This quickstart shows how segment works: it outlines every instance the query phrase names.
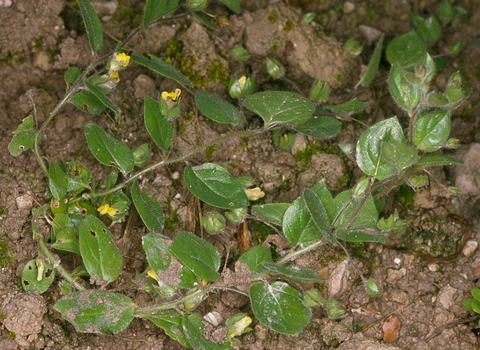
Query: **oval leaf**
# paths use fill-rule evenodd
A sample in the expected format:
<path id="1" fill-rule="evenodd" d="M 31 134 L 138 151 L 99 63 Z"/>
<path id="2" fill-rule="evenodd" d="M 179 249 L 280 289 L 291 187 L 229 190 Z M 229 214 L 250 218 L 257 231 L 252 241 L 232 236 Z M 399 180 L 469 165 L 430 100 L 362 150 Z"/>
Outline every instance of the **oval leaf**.
<path id="1" fill-rule="evenodd" d="M 98 290 L 87 290 L 70 293 L 55 304 L 54 308 L 61 313 L 63 318 L 72 324 L 78 332 L 109 334 L 114 334 L 119 332 L 126 328 L 132 320 L 134 315 L 135 305 L 129 297 L 113 292 Z"/>
<path id="2" fill-rule="evenodd" d="M 156 326 L 162 328 L 166 334 L 177 341 L 184 346 L 188 347 L 189 344 L 185 337 L 183 333 L 182 322 L 182 316 L 177 312 L 173 310 L 167 310 L 160 313 L 157 313 L 143 316 L 153 322 Z"/>
<path id="3" fill-rule="evenodd" d="M 193 87 L 195 86 L 181 73 L 171 65 L 163 61 L 154 55 L 150 55 L 151 59 L 146 58 L 139 53 L 135 52 L 131 56 L 132 61 L 133 61 L 150 69 L 156 73 L 171 79 L 188 86 Z"/>
<path id="4" fill-rule="evenodd" d="M 370 99 L 364 100 L 357 100 L 357 98 L 354 98 L 354 99 L 345 103 L 338 105 L 337 105 L 326 106 L 322 107 L 334 113 L 342 115 L 347 117 L 359 112 L 363 111 L 370 103 L 371 101 Z"/>
<path id="5" fill-rule="evenodd" d="M 88 112 L 94 114 L 98 114 L 102 113 L 105 109 L 105 105 L 91 92 L 87 90 L 81 90 L 74 95 L 69 101 L 71 103 L 75 105 L 79 109 L 84 112 Z"/>
<path id="6" fill-rule="evenodd" d="M 442 155 L 431 155 L 424 157 L 417 162 L 415 165 L 421 169 L 432 166 L 442 166 L 455 164 L 464 165 L 463 161 L 456 158 Z"/>
<path id="7" fill-rule="evenodd" d="M 49 167 L 49 188 L 52 195 L 56 200 L 62 200 L 66 196 L 67 190 L 68 180 L 65 172 L 61 169 L 59 165 L 54 162 L 50 162 Z"/>
<path id="8" fill-rule="evenodd" d="M 348 190 L 341 193 L 335 197 L 334 202 L 336 210 L 339 215 L 335 224 L 335 228 L 340 228 L 345 225 L 358 206 L 361 199 L 356 199 L 352 201 L 353 195 L 352 190 Z M 348 229 L 361 229 L 366 228 L 377 229 L 378 213 L 372 196 L 370 195 L 363 206 L 357 214 L 354 220 L 348 227 Z"/>
<path id="9" fill-rule="evenodd" d="M 251 211 L 251 215 L 258 217 L 272 224 L 281 226 L 283 222 L 283 218 L 286 211 L 291 204 L 292 203 L 270 203 L 272 204 L 256 205 L 252 206 Z"/>
<path id="10" fill-rule="evenodd" d="M 449 111 L 438 111 L 436 112 L 430 113 L 416 121 L 414 125 L 414 133 L 413 140 L 415 145 L 421 150 L 427 152 L 432 152 L 438 150 L 448 139 L 450 132 L 450 116 Z"/>
<path id="11" fill-rule="evenodd" d="M 160 205 L 156 199 L 150 195 L 140 190 L 140 189 L 138 184 L 136 180 L 132 186 L 131 193 L 133 202 L 141 218 L 147 228 L 151 231 L 160 233 L 163 229 L 165 221 Z"/>
<path id="12" fill-rule="evenodd" d="M 295 265 L 287 266 L 282 266 L 272 262 L 262 262 L 261 264 L 263 268 L 270 271 L 276 274 L 284 276 L 288 278 L 302 281 L 311 282 L 321 282 L 324 280 L 317 276 L 318 272 L 314 270 Z"/>
<path id="13" fill-rule="evenodd" d="M 334 237 L 330 230 L 330 221 L 325 208 L 322 202 L 315 192 L 309 189 L 306 189 L 303 194 L 304 203 L 307 210 L 311 216 L 313 227 L 329 240 L 331 244 L 335 244 L 336 242 Z"/>
<path id="14" fill-rule="evenodd" d="M 229 343 L 219 344 L 215 343 L 212 341 L 205 338 L 204 331 L 204 326 L 201 318 L 195 314 L 187 315 L 186 312 L 183 316 L 182 322 L 183 332 L 190 346 L 197 350 L 233 350 Z"/>
<path id="15" fill-rule="evenodd" d="M 384 143 L 395 140 L 406 143 L 405 134 L 404 136 L 403 130 L 396 117 L 393 117 L 382 121 L 374 125 L 363 133 L 359 139 L 356 149 L 356 157 L 357 163 L 361 170 L 367 175 L 375 177 L 379 180 L 382 180 L 396 173 L 396 168 L 388 163 L 382 155 L 382 148 Z"/>
<path id="16" fill-rule="evenodd" d="M 218 252 L 211 244 L 200 238 L 190 233 L 182 232 L 176 238 L 170 250 L 178 259 L 181 263 L 202 279 L 209 281 L 213 281 L 219 278 L 220 274 L 217 272 L 220 267 L 220 256 Z"/>
<path id="17" fill-rule="evenodd" d="M 102 47 L 103 43 L 103 32 L 100 20 L 94 9 L 88 0 L 78 0 L 79 5 L 81 13 L 85 26 L 90 46 L 93 52 L 98 51 Z"/>
<path id="18" fill-rule="evenodd" d="M 152 138 L 156 145 L 165 151 L 168 151 L 172 141 L 173 135 L 173 127 L 172 123 L 165 118 L 162 114 L 160 109 L 160 105 L 154 100 L 148 97 L 145 97 L 144 102 L 145 109 L 144 114 L 144 118 L 145 126 L 149 134 Z"/>
<path id="19" fill-rule="evenodd" d="M 24 151 L 30 148 L 34 143 L 35 137 L 35 133 L 33 129 L 33 116 L 27 116 L 18 127 L 16 131 L 14 131 L 14 136 L 8 147 L 10 152 L 12 156 L 18 156 Z"/>
<path id="20" fill-rule="evenodd" d="M 110 109 L 115 112 L 116 116 L 120 114 L 118 109 L 102 91 L 100 88 L 92 84 L 87 81 L 85 81 L 85 85 L 102 104 Z"/>
<path id="21" fill-rule="evenodd" d="M 312 116 L 304 123 L 293 129 L 305 135 L 321 139 L 330 139 L 337 136 L 340 130 L 342 125 L 341 121 L 331 117 L 319 116 Z"/>
<path id="22" fill-rule="evenodd" d="M 295 335 L 299 333 L 310 321 L 311 313 L 310 309 L 303 304 L 303 296 L 294 288 L 283 282 L 275 282 L 271 285 L 263 284 L 257 284 L 251 287 L 249 292 L 252 306 L 252 310 L 254 314 L 261 323 L 267 327 L 279 333 Z"/>
<path id="23" fill-rule="evenodd" d="M 22 286 L 25 291 L 36 291 L 40 294 L 43 294 L 50 286 L 54 280 L 55 274 L 53 266 L 47 261 L 43 260 L 43 265 L 39 271 L 38 259 L 36 260 L 31 260 L 27 263 L 23 269 L 21 279 Z"/>
<path id="24" fill-rule="evenodd" d="M 173 15 L 175 11 L 175 8 L 179 5 L 179 0 L 147 0 L 144 12 L 143 23 L 144 29 L 147 29 L 149 24 L 154 20 L 160 16 L 169 17 Z"/>
<path id="25" fill-rule="evenodd" d="M 91 277 L 97 280 L 101 283 L 105 281 L 109 283 L 115 280 L 121 272 L 122 266 L 122 257 L 120 252 L 116 245 L 114 238 L 101 220 L 89 214 L 81 223 L 79 229 L 79 238 L 80 250 L 84 264 Z"/>
<path id="26" fill-rule="evenodd" d="M 243 101 L 243 105 L 248 109 L 257 114 L 263 119 L 266 127 L 276 124 L 298 125 L 304 123 L 309 119 L 315 108 L 312 102 L 311 102 L 305 97 L 295 93 L 276 91 L 268 91 L 254 94 L 249 96 Z"/>
<path id="27" fill-rule="evenodd" d="M 390 64 L 406 68 L 414 67 L 419 62 L 423 60 L 427 51 L 426 45 L 420 37 L 414 30 L 393 39 L 388 45 L 386 51 L 386 58 Z"/>
<path id="28" fill-rule="evenodd" d="M 134 169 L 134 159 L 132 151 L 126 145 L 109 135 L 102 128 L 90 122 L 85 125 L 85 132 L 88 146 L 95 158 L 103 164 L 109 166 L 118 167 L 123 174 L 125 175 Z"/>
<path id="29" fill-rule="evenodd" d="M 219 97 L 215 95 L 205 92 L 201 91 L 197 91 L 195 96 L 196 100 L 196 105 L 205 116 L 219 123 L 228 123 L 233 124 L 235 127 L 244 122 L 244 118 L 241 112 L 235 107 L 231 104 Z"/>
<path id="30" fill-rule="evenodd" d="M 166 270 L 170 266 L 171 260 L 170 249 L 171 245 L 166 242 L 168 241 L 167 237 L 157 233 L 151 233 L 142 237 L 143 246 L 146 253 L 147 259 L 151 268 L 158 274 L 157 270 Z"/>
<path id="31" fill-rule="evenodd" d="M 262 265 L 262 263 L 273 263 L 272 255 L 269 248 L 260 246 L 257 246 L 252 248 L 243 254 L 239 259 L 239 261 L 247 265 L 251 272 L 260 273 L 266 269 Z"/>
<path id="32" fill-rule="evenodd" d="M 218 165 L 210 163 L 207 163 L 193 168 L 189 165 L 185 168 L 184 179 L 188 188 L 195 196 L 204 202 L 214 206 L 226 209 L 241 208 L 248 206 L 249 202 L 244 190 L 238 181 L 230 175 L 230 173 L 222 167 Z"/>

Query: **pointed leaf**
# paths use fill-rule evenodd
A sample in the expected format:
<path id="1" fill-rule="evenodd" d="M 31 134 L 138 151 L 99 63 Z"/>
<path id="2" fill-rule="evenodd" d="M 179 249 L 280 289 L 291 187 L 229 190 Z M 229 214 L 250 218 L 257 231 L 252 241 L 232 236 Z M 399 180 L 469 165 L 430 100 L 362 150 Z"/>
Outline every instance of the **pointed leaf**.
<path id="1" fill-rule="evenodd" d="M 105 105 L 91 92 L 87 90 L 81 90 L 74 95 L 69 101 L 71 103 L 75 105 L 79 109 L 84 112 L 88 112 L 94 114 L 98 114 L 102 113 L 105 109 Z"/>
<path id="2" fill-rule="evenodd" d="M 260 273 L 266 269 L 262 265 L 262 263 L 273 263 L 272 255 L 269 248 L 260 246 L 257 246 L 250 249 L 242 255 L 239 259 L 239 261 L 247 265 L 251 272 Z"/>
<path id="3" fill-rule="evenodd" d="M 404 136 L 403 130 L 396 117 L 393 117 L 382 121 L 372 126 L 363 133 L 359 139 L 356 149 L 356 158 L 358 165 L 363 172 L 368 175 L 377 178 L 378 180 L 382 180 L 396 173 L 397 170 L 394 166 L 390 165 L 382 155 L 382 148 L 384 143 L 395 140 L 406 143 L 405 134 Z"/>
<path id="4" fill-rule="evenodd" d="M 334 200 L 336 210 L 339 215 L 335 224 L 335 228 L 340 228 L 346 224 L 358 206 L 361 199 L 353 199 L 353 194 L 352 190 L 348 190 L 337 195 Z M 378 213 L 372 196 L 370 195 L 363 206 L 347 229 L 362 229 L 366 228 L 377 229 Z"/>
<path id="5" fill-rule="evenodd" d="M 416 166 L 420 168 L 421 169 L 432 166 L 442 166 L 455 164 L 464 165 L 463 161 L 456 158 L 442 155 L 431 155 L 424 157 L 420 160 L 417 162 Z"/>
<path id="6" fill-rule="evenodd" d="M 341 128 L 342 124 L 340 121 L 335 118 L 322 116 L 314 116 L 316 115 L 310 117 L 307 121 L 293 129 L 305 135 L 321 139 L 330 139 L 337 136 Z"/>
<path id="7" fill-rule="evenodd" d="M 88 0 L 78 0 L 78 2 L 84 23 L 91 49 L 94 52 L 98 51 L 103 45 L 103 32 L 100 20 L 94 9 Z"/>
<path id="8" fill-rule="evenodd" d="M 175 12 L 173 9 L 178 6 L 180 0 L 147 0 L 144 12 L 143 25 L 144 29 L 147 29 L 149 24 L 157 18 L 161 16 L 168 17 L 172 16 Z"/>
<path id="9" fill-rule="evenodd" d="M 417 162 L 420 158 L 418 150 L 397 140 L 393 140 L 383 144 L 382 151 L 384 157 L 387 162 L 395 167 L 399 170 L 402 170 L 412 165 Z"/>
<path id="10" fill-rule="evenodd" d="M 386 51 L 386 55 L 387 59 L 390 64 L 406 68 L 414 67 L 417 63 L 424 59 L 427 49 L 425 44 L 418 34 L 414 30 L 393 39 L 388 45 Z"/>
<path id="11" fill-rule="evenodd" d="M 201 319 L 198 315 L 194 314 L 188 315 L 184 313 L 182 322 L 183 332 L 190 346 L 197 350 L 233 350 L 233 349 L 228 342 L 221 344 L 214 343 L 214 342 L 205 338 L 204 331 L 204 326 Z"/>
<path id="12" fill-rule="evenodd" d="M 188 86 L 193 87 L 195 86 L 181 73 L 171 65 L 163 61 L 154 55 L 150 55 L 151 59 L 145 57 L 139 53 L 136 52 L 131 55 L 132 62 L 133 61 L 150 69 L 156 73 L 171 79 Z"/>
<path id="13" fill-rule="evenodd" d="M 252 206 L 251 211 L 251 215 L 258 217 L 272 224 L 281 226 L 283 222 L 283 218 L 286 211 L 291 204 L 292 203 L 270 203 L 272 204 L 256 205 Z"/>
<path id="14" fill-rule="evenodd" d="M 201 91 L 197 91 L 195 97 L 197 106 L 204 115 L 209 118 L 219 123 L 229 123 L 237 126 L 245 121 L 245 120 L 242 114 L 236 107 L 219 97 L 209 93 Z"/>
<path id="15" fill-rule="evenodd" d="M 85 84 L 88 89 L 92 92 L 103 105 L 114 111 L 116 115 L 119 115 L 119 111 L 118 109 L 108 98 L 102 91 L 102 89 L 92 84 L 88 81 L 85 81 Z"/>
<path id="16" fill-rule="evenodd" d="M 227 6 L 229 9 L 235 12 L 240 12 L 240 0 L 220 0 L 220 2 Z"/>
<path id="17" fill-rule="evenodd" d="M 218 165 L 210 163 L 206 163 L 196 167 L 187 166 L 185 170 L 184 179 L 189 190 L 198 198 L 204 202 L 214 206 L 226 209 L 241 208 L 248 206 L 249 202 L 244 190 L 238 181 L 230 175 L 228 171 Z"/>
<path id="18" fill-rule="evenodd" d="M 243 101 L 243 105 L 248 109 L 257 114 L 263 119 L 266 127 L 276 124 L 298 125 L 307 121 L 310 117 L 314 110 L 314 105 L 306 98 L 298 94 L 288 92 L 274 91 L 267 91 L 254 94 L 249 96 Z"/>
<path id="19" fill-rule="evenodd" d="M 16 131 L 14 131 L 14 136 L 8 147 L 11 155 L 15 157 L 20 155 L 23 152 L 33 146 L 35 138 L 35 133 L 33 129 L 33 116 L 31 115 L 26 117 L 18 127 Z"/>
<path id="20" fill-rule="evenodd" d="M 346 116 L 350 116 L 354 114 L 362 111 L 369 105 L 371 101 L 370 99 L 366 100 L 357 100 L 357 98 L 354 98 L 354 99 L 343 104 L 338 105 L 324 106 L 322 107 L 334 113 L 341 114 L 339 115 Z"/>
<path id="21" fill-rule="evenodd" d="M 83 221 L 83 217 L 76 215 L 72 215 L 61 213 L 55 215 L 54 219 L 56 219 L 52 223 L 52 236 L 54 237 L 52 247 L 53 248 L 59 250 L 72 252 L 81 255 L 80 250 L 78 238 L 78 234 L 80 221 L 79 219 L 80 217 Z"/>
<path id="22" fill-rule="evenodd" d="M 385 35 L 386 34 L 382 34 L 375 47 L 374 52 L 366 70 L 359 83 L 363 87 L 368 87 L 373 80 L 378 70 L 379 65 L 380 61 L 383 43 Z"/>
<path id="23" fill-rule="evenodd" d="M 80 76 L 81 74 L 81 70 L 77 67 L 71 67 L 66 71 L 64 76 L 66 84 L 67 84 L 67 88 L 70 88 L 77 80 Z"/>
<path id="24" fill-rule="evenodd" d="M 176 340 L 184 346 L 189 347 L 189 344 L 185 337 L 183 332 L 182 321 L 182 316 L 177 312 L 173 310 L 166 310 L 161 312 L 143 316 L 151 321 L 157 326 L 163 329 L 168 336 Z"/>
<path id="25" fill-rule="evenodd" d="M 101 220 L 89 214 L 80 224 L 79 233 L 79 238 L 80 250 L 84 264 L 90 276 L 101 283 L 105 281 L 109 283 L 115 280 L 121 272 L 122 266 L 122 256 L 116 245 L 114 237 L 102 222 Z"/>
<path id="26" fill-rule="evenodd" d="M 28 262 L 23 269 L 21 279 L 22 286 L 25 291 L 36 291 L 40 294 L 42 294 L 48 290 L 53 281 L 55 276 L 54 266 L 43 258 L 43 262 L 39 261 L 40 258 L 37 258 Z M 39 264 L 44 264 L 39 270 Z"/>
<path id="27" fill-rule="evenodd" d="M 218 252 L 211 244 L 200 238 L 190 233 L 182 232 L 176 238 L 170 250 L 178 259 L 181 263 L 202 279 L 209 281 L 213 281 L 219 278 L 220 274 L 217 272 L 220 267 L 220 256 Z"/>
<path id="28" fill-rule="evenodd" d="M 148 194 L 140 190 L 140 189 L 138 184 L 136 180 L 132 186 L 131 194 L 133 202 L 142 220 L 149 231 L 160 233 L 163 229 L 165 221 L 159 202 L 155 198 Z"/>
<path id="29" fill-rule="evenodd" d="M 172 141 L 173 135 L 173 127 L 172 123 L 163 116 L 161 112 L 159 104 L 154 100 L 148 97 L 145 97 L 144 102 L 145 109 L 144 114 L 144 118 L 145 126 L 149 134 L 152 138 L 156 145 L 165 151 L 168 151 Z"/>
<path id="30" fill-rule="evenodd" d="M 407 111 L 413 110 L 418 104 L 420 102 L 421 92 L 420 88 L 412 84 L 405 79 L 405 76 L 408 72 L 397 66 L 392 66 L 389 76 L 389 84 L 390 92 L 396 103 L 403 109 Z"/>
<path id="31" fill-rule="evenodd" d="M 72 324 L 78 332 L 109 334 L 114 334 L 119 332 L 126 328 L 131 322 L 134 315 L 135 305 L 129 297 L 120 294 L 108 291 L 98 290 L 85 290 L 71 293 L 57 302 L 53 308 L 61 313 L 63 318 Z"/>
<path id="32" fill-rule="evenodd" d="M 353 230 L 341 229 L 336 230 L 336 234 L 337 238 L 345 241 L 352 242 L 375 242 L 384 243 L 387 237 L 387 234 L 381 233 L 381 231 L 373 229 L 368 229 L 358 230 L 360 229 Z"/>
<path id="33" fill-rule="evenodd" d="M 261 265 L 264 269 L 264 270 L 268 270 L 275 273 L 291 279 L 308 282 L 321 282 L 324 280 L 317 276 L 319 272 L 311 269 L 310 269 L 295 265 L 286 266 L 282 266 L 272 262 L 262 262 Z"/>
<path id="34" fill-rule="evenodd" d="M 306 189 L 303 194 L 306 209 L 310 214 L 312 219 L 312 223 L 316 230 L 320 231 L 330 242 L 331 244 L 335 244 L 336 242 L 334 237 L 330 230 L 330 221 L 327 214 L 326 210 L 322 202 L 315 192 L 309 189 Z"/>
<path id="35" fill-rule="evenodd" d="M 52 195 L 56 200 L 62 200 L 66 196 L 67 190 L 68 180 L 66 174 L 60 166 L 54 162 L 50 162 L 49 169 L 49 188 Z"/>
<path id="36" fill-rule="evenodd" d="M 134 159 L 132 151 L 123 143 L 115 139 L 98 126 L 90 122 L 85 125 L 85 132 L 88 146 L 95 158 L 103 164 L 109 166 L 118 167 L 123 174 L 125 175 L 134 169 Z"/>
<path id="37" fill-rule="evenodd" d="M 257 284 L 251 287 L 249 292 L 252 306 L 252 310 L 254 314 L 261 323 L 267 327 L 279 333 L 295 335 L 299 333 L 310 321 L 311 313 L 310 309 L 303 305 L 303 296 L 294 288 L 283 282 L 275 282 L 271 285 L 263 284 Z"/>
<path id="38" fill-rule="evenodd" d="M 157 270 L 166 270 L 170 266 L 171 260 L 170 249 L 171 245 L 167 243 L 168 239 L 164 236 L 158 233 L 151 233 L 142 237 L 143 246 L 150 266 L 158 275 Z"/>
<path id="39" fill-rule="evenodd" d="M 416 121 L 414 125 L 414 137 L 413 135 L 414 144 L 421 150 L 427 152 L 432 152 L 438 150 L 448 139 L 450 132 L 450 116 L 449 111 L 435 111 L 437 112 L 430 113 Z"/>

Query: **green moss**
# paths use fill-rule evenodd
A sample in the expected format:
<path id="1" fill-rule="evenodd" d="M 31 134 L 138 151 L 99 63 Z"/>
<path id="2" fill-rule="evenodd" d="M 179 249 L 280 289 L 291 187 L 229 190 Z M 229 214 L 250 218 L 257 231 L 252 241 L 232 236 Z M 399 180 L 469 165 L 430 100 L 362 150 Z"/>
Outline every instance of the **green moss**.
<path id="1" fill-rule="evenodd" d="M 35 44 L 33 48 L 38 50 L 42 48 L 43 42 L 43 37 L 41 36 L 35 40 Z"/>
<path id="2" fill-rule="evenodd" d="M 395 194 L 394 197 L 394 201 L 399 202 L 409 209 L 413 209 L 415 198 L 415 192 L 412 188 L 405 184 L 402 184 L 399 189 Z"/>
<path id="3" fill-rule="evenodd" d="M 354 255 L 361 258 L 365 256 L 366 253 L 365 244 L 364 242 L 359 242 L 357 243 L 350 243 L 349 245 Z"/>
<path id="4" fill-rule="evenodd" d="M 375 8 L 367 8 L 366 11 L 366 15 L 368 19 L 368 20 L 373 21 L 377 19 L 378 18 L 378 14 Z"/>
<path id="5" fill-rule="evenodd" d="M 205 151 L 206 156 L 208 160 L 212 160 L 213 156 L 213 152 L 219 149 L 220 148 L 216 145 L 212 145 L 212 146 L 206 148 Z"/>
<path id="6" fill-rule="evenodd" d="M 13 332 L 8 332 L 7 334 L 7 338 L 14 339 L 15 339 L 15 333 Z"/>
<path id="7" fill-rule="evenodd" d="M 9 211 L 8 208 L 0 206 L 0 215 L 8 214 Z"/>
<path id="8" fill-rule="evenodd" d="M 8 240 L 6 240 L 0 242 L 0 266 L 3 268 L 7 267 L 9 264 L 15 260 L 15 256 L 13 253 L 13 249 L 11 249 L 8 245 Z"/>
<path id="9" fill-rule="evenodd" d="M 187 129 L 185 124 L 180 124 L 179 127 L 178 126 L 180 132 L 185 132 L 186 130 Z"/>
<path id="10" fill-rule="evenodd" d="M 284 31 L 289 32 L 295 27 L 295 22 L 291 20 L 288 20 L 286 23 L 284 28 L 283 29 Z"/>
<path id="11" fill-rule="evenodd" d="M 274 11 L 270 13 L 267 18 L 268 22 L 272 24 L 276 23 L 278 20 L 278 16 L 279 18 L 278 14 Z"/>
<path id="12" fill-rule="evenodd" d="M 207 82 L 217 82 L 221 83 L 225 85 L 228 85 L 229 79 L 228 75 L 226 73 L 226 68 L 225 66 L 220 59 L 216 59 L 212 64 L 207 70 Z"/>
<path id="13" fill-rule="evenodd" d="M 166 218 L 164 227 L 172 231 L 175 231 L 179 223 L 180 218 L 177 212 L 173 212 L 170 216 Z"/>
<path id="14" fill-rule="evenodd" d="M 339 156 L 343 161 L 347 161 L 348 157 L 342 152 L 335 149 L 332 145 L 325 143 L 319 143 L 313 142 L 312 145 L 308 145 L 303 151 L 297 152 L 294 156 L 298 161 L 303 162 L 303 166 L 307 167 L 310 162 L 313 155 L 322 154 L 333 154 Z M 350 179 L 346 179 L 347 183 Z"/>
<path id="15" fill-rule="evenodd" d="M 277 234 L 277 232 L 271 227 L 259 221 L 255 220 L 254 220 L 252 224 L 252 240 L 256 245 L 257 243 L 261 245 L 269 235 Z"/>

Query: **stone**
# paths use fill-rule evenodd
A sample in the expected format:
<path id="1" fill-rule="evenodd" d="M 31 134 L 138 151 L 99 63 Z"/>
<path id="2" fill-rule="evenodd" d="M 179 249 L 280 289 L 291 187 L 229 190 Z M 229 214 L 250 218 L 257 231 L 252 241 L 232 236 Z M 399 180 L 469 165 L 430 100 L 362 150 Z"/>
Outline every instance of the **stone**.
<path id="1" fill-rule="evenodd" d="M 394 284 L 405 275 L 402 270 L 403 269 L 399 270 L 391 269 L 387 269 L 387 277 L 386 281 L 391 284 Z"/>
<path id="2" fill-rule="evenodd" d="M 435 263 L 429 263 L 428 266 L 429 271 L 434 272 L 438 271 L 439 269 L 439 265 Z"/>
<path id="3" fill-rule="evenodd" d="M 42 50 L 38 52 L 37 52 L 34 59 L 34 66 L 38 67 L 44 71 L 51 71 L 53 68 L 53 66 L 47 52 Z"/>
<path id="4" fill-rule="evenodd" d="M 31 209 L 33 206 L 33 201 L 31 197 L 27 194 L 25 194 L 18 197 L 16 197 L 16 202 L 18 210 L 19 209 Z"/>
<path id="5" fill-rule="evenodd" d="M 349 1 L 347 1 L 343 3 L 343 12 L 346 14 L 353 12 L 355 9 L 355 4 Z"/>
<path id="6" fill-rule="evenodd" d="M 480 196 L 480 143 L 473 143 L 467 146 L 462 146 L 458 148 L 455 154 L 456 157 L 464 161 L 464 166 L 458 166 L 452 167 L 454 171 L 455 185 L 457 187 L 461 190 L 463 196 Z"/>
<path id="7" fill-rule="evenodd" d="M 369 46 L 370 46 L 374 43 L 373 42 L 380 38 L 382 34 L 382 32 L 375 28 L 363 25 L 360 25 L 358 29 L 359 29 L 360 33 L 367 39 L 368 45 Z"/>
<path id="8" fill-rule="evenodd" d="M 300 133 L 296 133 L 295 136 L 294 142 L 291 151 L 292 155 L 294 155 L 300 152 L 304 152 L 307 147 L 307 141 L 306 136 Z"/>
<path id="9" fill-rule="evenodd" d="M 382 327 L 383 336 L 383 340 L 388 343 L 390 343 L 394 342 L 398 339 L 398 335 L 401 324 L 400 320 L 395 316 L 391 316 L 387 318 Z"/>
<path id="10" fill-rule="evenodd" d="M 446 285 L 448 286 L 443 287 L 438 294 L 437 299 L 437 307 L 439 303 L 441 305 L 447 310 L 451 310 L 450 309 L 456 302 L 454 299 L 456 292 L 457 294 L 457 289 L 450 286 L 450 285 Z"/>
<path id="11" fill-rule="evenodd" d="M 478 242 L 475 240 L 471 240 L 467 241 L 462 251 L 463 254 L 467 257 L 469 257 L 473 255 L 478 246 Z"/>
<path id="12" fill-rule="evenodd" d="M 118 7 L 118 1 L 91 1 L 91 4 L 95 11 L 99 17 L 108 16 L 110 16 L 114 14 Z"/>
<path id="13" fill-rule="evenodd" d="M 349 275 L 348 264 L 348 260 L 345 260 L 337 266 L 329 277 L 328 284 L 328 292 L 329 298 L 334 298 L 337 296 L 342 294 L 346 286 L 348 279 Z"/>
<path id="14" fill-rule="evenodd" d="M 157 99 L 157 94 L 155 84 L 153 80 L 151 78 L 144 74 L 140 74 L 134 81 L 134 88 L 135 92 L 134 94 L 135 98 L 136 98 L 143 101 L 145 97 L 149 97 L 153 99 Z"/>

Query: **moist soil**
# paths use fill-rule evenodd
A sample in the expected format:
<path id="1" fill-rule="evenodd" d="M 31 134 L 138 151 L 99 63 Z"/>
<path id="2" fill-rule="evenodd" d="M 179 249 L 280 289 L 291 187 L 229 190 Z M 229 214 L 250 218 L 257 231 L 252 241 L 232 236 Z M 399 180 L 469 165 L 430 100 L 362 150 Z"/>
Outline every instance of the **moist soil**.
<path id="1" fill-rule="evenodd" d="M 210 29 L 186 16 L 163 23 L 134 38 L 128 49 L 167 58 L 201 89 L 227 98 L 228 81 L 246 75 L 255 79 L 256 91 L 277 90 L 300 91 L 307 96 L 316 77 L 330 83 L 329 104 L 343 103 L 355 97 L 373 100 L 363 113 L 354 116 L 363 123 L 347 120 L 335 141 L 321 141 L 296 134 L 292 150 L 281 149 L 271 133 L 242 140 L 230 140 L 190 157 L 189 164 L 216 162 L 227 165 L 233 176 L 249 176 L 267 193 L 262 203 L 293 201 L 304 189 L 323 179 L 329 189 L 336 194 L 354 184 L 362 174 L 341 152 L 336 143 L 354 143 L 369 124 L 397 115 L 402 123 L 408 120 L 392 100 L 387 86 L 388 64 L 383 56 L 378 74 L 370 88 L 353 89 L 369 61 L 380 32 L 386 33 L 386 42 L 413 29 L 409 13 L 427 17 L 435 14 L 439 1 L 289 1 L 243 1 L 239 15 L 216 3 L 207 8 L 217 29 Z M 136 319 L 123 331 L 115 335 L 80 334 L 52 308 L 60 297 L 59 276 L 45 294 L 23 292 L 19 281 L 24 265 L 37 256 L 38 248 L 32 236 L 32 209 L 46 203 L 47 179 L 31 150 L 14 159 L 7 150 L 13 132 L 25 117 L 35 113 L 39 126 L 62 98 L 66 89 L 64 74 L 69 67 L 87 68 L 92 56 L 76 1 L 54 0 L 0 0 L 0 146 L 0 349 L 184 349 L 147 319 Z M 449 263 L 436 263 L 377 244 L 348 245 L 349 261 L 341 249 L 325 246 L 298 259 L 295 263 L 320 271 L 331 282 L 315 286 L 337 300 L 347 313 L 345 318 L 331 321 L 322 307 L 313 308 L 311 323 L 296 337 L 274 333 L 254 319 L 247 297 L 227 290 L 212 295 L 196 309 L 202 316 L 216 310 L 223 320 L 218 327 L 206 325 L 207 338 L 220 341 L 225 335 L 224 320 L 241 311 L 253 316 L 252 331 L 239 337 L 245 349 L 478 349 L 476 321 L 465 321 L 475 315 L 464 310 L 460 301 L 470 296 L 470 289 L 480 285 L 480 253 L 473 247 Z M 451 74 L 458 70 L 472 91 L 469 99 L 452 113 L 452 137 L 459 138 L 463 146 L 457 154 L 470 164 L 468 176 L 447 166 L 431 172 L 440 184 L 430 180 L 429 188 L 414 191 L 405 186 L 387 195 L 383 216 L 396 210 L 409 222 L 405 233 L 391 238 L 388 244 L 417 250 L 436 257 L 454 254 L 466 228 L 448 217 L 449 212 L 466 218 L 471 225 L 473 242 L 480 238 L 479 110 L 480 64 L 480 8 L 477 0 L 453 1 L 467 12 L 442 28 L 439 41 L 428 51 L 435 57 L 442 57 L 449 63 L 437 73 L 431 88 L 442 92 Z M 86 123 L 92 121 L 132 148 L 147 142 L 154 146 L 143 125 L 143 98 L 157 98 L 158 94 L 181 86 L 134 64 L 120 74 L 121 80 L 109 96 L 122 112 L 120 121 L 109 113 L 87 114 L 68 103 L 48 127 L 39 148 L 45 161 L 77 160 L 86 165 L 100 182 L 110 172 L 89 153 L 83 130 Z M 181 179 L 186 163 L 177 163 L 142 176 L 140 187 L 159 201 L 169 224 L 164 233 L 172 239 L 183 229 L 204 236 L 197 218 L 213 208 L 196 203 Z M 110 288 L 122 291 L 140 305 L 151 305 L 154 300 L 134 277 L 147 268 L 140 238 L 147 233 L 140 220 L 133 218 L 127 231 L 127 222 L 115 224 L 111 229 L 124 255 L 124 270 Z M 195 109 L 194 92 L 184 88 L 181 103 L 182 116 L 175 122 L 177 132 L 171 157 L 178 156 L 235 129 L 209 121 Z M 105 55 L 141 21 L 143 1 L 91 1 L 100 15 L 106 41 L 100 53 Z M 245 244 L 237 239 L 238 226 L 230 224 L 220 235 L 206 237 L 232 268 Z M 250 246 L 264 244 L 280 251 L 288 247 L 279 235 L 249 220 Z M 287 80 L 271 80 L 266 71 L 266 57 L 279 59 L 285 66 Z M 378 282 L 381 295 L 375 298 L 367 294 L 358 271 Z M 360 56 L 352 58 L 344 53 L 344 42 L 353 37 L 364 47 Z M 70 271 L 82 264 L 79 256 L 58 252 L 63 266 Z M 442 189 L 444 185 L 458 185 L 461 180 L 468 193 L 455 198 Z M 236 62 L 229 53 L 237 45 L 243 45 L 252 57 Z M 259 117 L 246 113 L 246 123 L 238 128 L 251 129 L 262 126 Z M 315 12 L 315 20 L 308 25 L 300 24 L 303 13 Z M 457 54 L 449 54 L 449 48 L 460 41 L 464 44 Z M 40 221 L 40 230 L 49 239 L 49 225 Z M 162 160 L 162 154 L 154 148 L 153 162 Z"/>

